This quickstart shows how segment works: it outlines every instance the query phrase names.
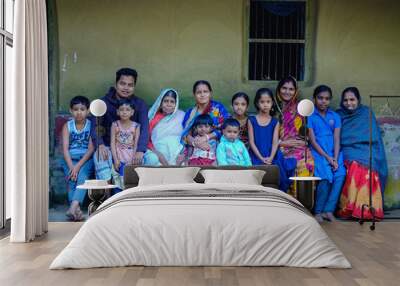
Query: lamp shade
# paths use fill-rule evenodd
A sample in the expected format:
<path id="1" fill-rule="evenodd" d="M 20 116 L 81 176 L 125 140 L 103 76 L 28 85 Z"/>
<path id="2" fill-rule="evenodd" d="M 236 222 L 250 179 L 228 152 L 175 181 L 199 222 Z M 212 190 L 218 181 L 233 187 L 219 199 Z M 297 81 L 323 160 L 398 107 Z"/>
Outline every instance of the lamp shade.
<path id="1" fill-rule="evenodd" d="M 97 100 L 93 100 L 90 105 L 90 111 L 94 116 L 98 117 L 102 116 L 106 113 L 107 109 L 106 103 L 103 100 L 99 99 L 95 99 Z"/>
<path id="2" fill-rule="evenodd" d="M 314 111 L 314 105 L 312 101 L 308 99 L 303 99 L 298 103 L 297 110 L 300 115 L 305 116 L 303 117 L 310 116 Z"/>

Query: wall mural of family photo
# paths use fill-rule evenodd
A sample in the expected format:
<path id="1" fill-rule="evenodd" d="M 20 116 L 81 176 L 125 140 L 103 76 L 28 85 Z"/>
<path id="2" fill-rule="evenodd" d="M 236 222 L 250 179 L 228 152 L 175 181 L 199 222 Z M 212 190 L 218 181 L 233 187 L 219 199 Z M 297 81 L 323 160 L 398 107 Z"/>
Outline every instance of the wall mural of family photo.
<path id="1" fill-rule="evenodd" d="M 108 197 L 124 191 L 124 169 L 128 165 L 165 166 L 241 166 L 276 165 L 279 169 L 279 189 L 296 197 L 296 185 L 290 177 L 318 177 L 313 213 L 318 221 L 342 219 L 380 219 L 400 216 L 400 115 L 396 110 L 398 103 L 393 99 L 377 100 L 374 106 L 368 106 L 368 96 L 375 91 L 362 81 L 348 82 L 345 78 L 329 81 L 330 73 L 309 75 L 325 55 L 308 55 L 318 39 L 313 36 L 315 23 L 308 17 L 316 8 L 313 1 L 250 1 L 245 20 L 240 0 L 228 12 L 216 3 L 229 1 L 207 1 L 209 9 L 199 4 L 196 15 L 188 12 L 194 9 L 178 1 L 166 1 L 162 16 L 143 3 L 121 1 L 98 3 L 90 11 L 84 7 L 94 1 L 48 1 L 50 82 L 50 221 L 81 221 L 87 218 L 89 200 L 85 180 L 100 179 L 108 182 Z M 311 99 L 313 112 L 306 116 L 299 114 L 299 104 L 302 99 Z M 286 21 L 287 27 L 272 31 L 266 25 L 272 21 Z M 370 190 L 373 198 L 374 214 L 361 206 L 368 203 Z M 96 115 L 95 104 L 101 99 L 105 109 Z M 277 43 L 290 37 L 294 39 L 278 47 Z M 113 24 L 102 22 L 103 17 L 114 19 Z M 131 19 L 136 24 L 133 32 L 127 20 Z M 76 6 L 86 10 L 85 17 L 77 11 Z M 253 39 L 274 39 L 273 44 Z M 372 190 L 368 187 L 371 163 Z M 370 147 L 373 151 L 370 164 Z M 335 70 L 342 69 L 342 62 Z"/>

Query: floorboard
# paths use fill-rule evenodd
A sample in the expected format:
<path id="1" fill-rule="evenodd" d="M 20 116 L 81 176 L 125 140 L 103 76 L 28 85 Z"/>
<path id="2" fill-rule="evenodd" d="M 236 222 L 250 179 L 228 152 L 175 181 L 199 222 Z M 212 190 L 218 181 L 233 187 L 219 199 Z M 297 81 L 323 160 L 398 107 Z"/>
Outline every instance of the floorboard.
<path id="1" fill-rule="evenodd" d="M 400 285 L 398 276 L 400 272 L 400 222 L 396 221 L 379 222 L 375 231 L 369 231 L 369 222 L 362 226 L 354 222 L 338 222 L 333 224 L 325 223 L 323 227 L 330 237 L 344 253 L 352 264 L 353 268 L 348 270 L 338 269 L 314 269 L 279 267 L 130 267 L 91 269 L 81 270 L 48 270 L 50 263 L 65 246 L 79 229 L 82 223 L 49 223 L 49 233 L 31 243 L 10 243 L 8 238 L 0 239 L 0 286 L 37 285 L 55 285 L 59 286 L 66 285 L 125 285 L 148 286 L 178 286 L 182 285 L 209 286 L 216 285 L 237 286 L 294 285 L 299 286 L 328 285 L 365 286 L 376 285 L 389 286 Z"/>

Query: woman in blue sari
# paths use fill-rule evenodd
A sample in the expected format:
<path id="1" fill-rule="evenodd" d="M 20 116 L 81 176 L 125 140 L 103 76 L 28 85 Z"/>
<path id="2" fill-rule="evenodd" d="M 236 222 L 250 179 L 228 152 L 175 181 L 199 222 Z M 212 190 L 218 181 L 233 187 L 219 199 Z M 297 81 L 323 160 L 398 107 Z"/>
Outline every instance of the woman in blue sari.
<path id="1" fill-rule="evenodd" d="M 196 102 L 195 106 L 186 111 L 183 121 L 183 126 L 184 130 L 182 136 L 182 142 L 189 146 L 197 147 L 203 150 L 209 150 L 210 147 L 208 143 L 209 139 L 214 139 L 218 140 L 221 136 L 221 127 L 225 119 L 229 118 L 229 114 L 225 107 L 219 102 L 212 100 L 212 89 L 210 83 L 204 80 L 199 80 L 194 83 L 193 88 L 193 92 Z M 208 138 L 199 137 L 192 133 L 192 126 L 197 116 L 201 115 L 203 114 L 207 114 L 211 116 L 213 123 L 211 136 Z"/>
<path id="2" fill-rule="evenodd" d="M 341 101 L 341 107 L 337 112 L 340 116 L 342 120 L 341 147 L 347 170 L 347 176 L 342 191 L 338 215 L 344 218 L 349 218 L 351 217 L 360 218 L 362 214 L 362 205 L 366 204 L 369 205 L 369 175 L 370 129 L 369 125 L 370 115 L 370 108 L 361 104 L 361 99 L 359 91 L 356 87 L 350 87 L 343 90 Z M 375 210 L 375 217 L 379 219 L 383 219 L 383 197 L 388 171 L 384 147 L 378 126 L 374 114 L 372 114 L 372 205 Z M 369 209 L 365 209 L 363 217 L 371 220 L 372 216 Z"/>
<path id="3" fill-rule="evenodd" d="M 183 129 L 182 127 L 182 123 L 184 116 L 184 112 L 178 109 L 179 107 L 179 96 L 176 90 L 169 88 L 162 91 L 156 101 L 150 109 L 148 113 L 149 121 L 149 132 L 150 138 L 144 158 L 144 165 L 176 165 L 176 161 L 178 156 L 184 147 L 180 142 Z"/>

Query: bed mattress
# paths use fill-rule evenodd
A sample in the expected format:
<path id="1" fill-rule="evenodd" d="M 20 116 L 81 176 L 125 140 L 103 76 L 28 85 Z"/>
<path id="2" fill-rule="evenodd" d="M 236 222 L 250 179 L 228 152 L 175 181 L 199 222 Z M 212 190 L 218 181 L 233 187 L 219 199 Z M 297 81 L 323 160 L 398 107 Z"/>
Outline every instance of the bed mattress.
<path id="1" fill-rule="evenodd" d="M 277 266 L 351 268 L 350 263 L 305 208 L 294 198 L 276 189 L 253 185 L 225 184 L 194 184 L 188 184 L 136 187 L 124 191 L 106 200 L 84 224 L 72 240 L 51 264 L 50 269 L 109 267 L 136 265 L 153 266 Z"/>

